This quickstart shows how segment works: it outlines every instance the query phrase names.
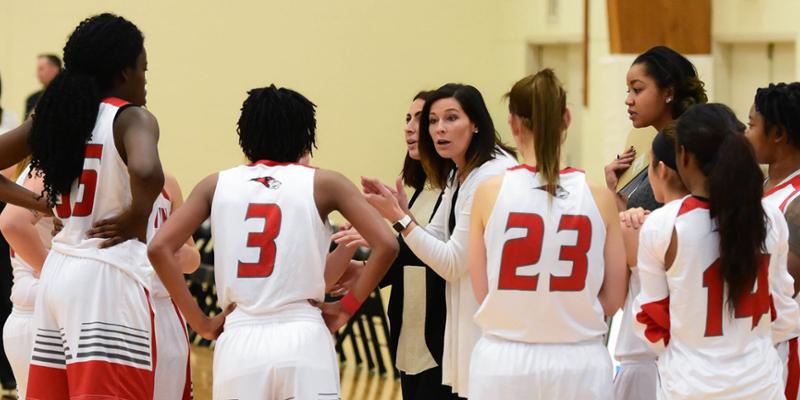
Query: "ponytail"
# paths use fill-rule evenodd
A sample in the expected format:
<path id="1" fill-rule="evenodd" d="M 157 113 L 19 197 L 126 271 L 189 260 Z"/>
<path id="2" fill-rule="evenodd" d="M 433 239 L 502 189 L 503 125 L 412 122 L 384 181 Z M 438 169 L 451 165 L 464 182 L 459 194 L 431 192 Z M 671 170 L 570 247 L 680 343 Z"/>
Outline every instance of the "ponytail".
<path id="1" fill-rule="evenodd" d="M 85 153 L 85 145 L 90 139 L 97 117 L 101 95 L 95 80 L 88 75 L 76 73 L 64 70 L 53 79 L 38 101 L 34 115 L 29 141 L 32 154 L 32 168 L 40 171 L 43 176 L 44 192 L 47 196 L 50 206 L 54 206 L 60 195 L 69 189 L 74 180 L 79 177 L 83 168 Z"/>
<path id="2" fill-rule="evenodd" d="M 731 309 L 751 290 L 758 274 L 759 256 L 763 251 L 767 233 L 766 216 L 762 206 L 763 174 L 757 163 L 753 149 L 742 133 L 742 125 L 728 107 L 721 104 L 702 104 L 691 107 L 677 122 L 678 144 L 684 147 L 687 152 L 694 154 L 707 181 L 711 216 L 716 220 L 720 243 L 720 275 L 728 288 L 728 305 Z"/>
<path id="3" fill-rule="evenodd" d="M 537 169 L 544 179 L 547 190 L 551 195 L 555 194 L 560 178 L 560 163 L 561 145 L 563 140 L 562 133 L 564 129 L 564 115 L 566 111 L 566 92 L 552 70 L 548 68 L 540 71 L 534 75 L 526 77 L 516 83 L 506 96 L 509 100 L 509 111 L 520 118 L 524 126 L 534 133 L 533 138 Z"/>

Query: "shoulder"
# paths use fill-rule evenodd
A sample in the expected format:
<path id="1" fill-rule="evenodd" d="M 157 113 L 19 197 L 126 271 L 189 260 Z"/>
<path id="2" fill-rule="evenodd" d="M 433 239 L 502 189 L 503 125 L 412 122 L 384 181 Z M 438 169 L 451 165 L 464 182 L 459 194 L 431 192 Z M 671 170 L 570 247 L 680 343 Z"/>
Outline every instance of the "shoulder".
<path id="1" fill-rule="evenodd" d="M 178 182 L 176 178 L 171 174 L 165 171 L 164 174 L 164 189 L 166 190 L 167 194 L 173 197 L 180 191 L 180 187 Z"/>
<path id="2" fill-rule="evenodd" d="M 114 122 L 115 129 L 120 129 L 125 130 L 131 128 L 146 128 L 144 130 L 157 132 L 158 126 L 157 120 L 151 112 L 141 107 L 135 106 L 129 106 L 131 107 L 126 107 L 119 111 Z"/>
<path id="3" fill-rule="evenodd" d="M 518 161 L 502 151 L 493 159 L 486 162 L 477 168 L 469 175 L 465 181 L 465 185 L 470 183 L 476 186 L 480 185 L 484 181 L 492 177 L 501 176 L 510 168 L 518 165 Z"/>

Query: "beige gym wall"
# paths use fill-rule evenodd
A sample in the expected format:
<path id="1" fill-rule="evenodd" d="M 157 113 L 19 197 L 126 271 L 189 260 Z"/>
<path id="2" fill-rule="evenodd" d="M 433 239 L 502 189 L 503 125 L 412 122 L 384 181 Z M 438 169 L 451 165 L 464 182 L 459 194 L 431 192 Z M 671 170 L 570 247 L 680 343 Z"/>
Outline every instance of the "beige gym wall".
<path id="1" fill-rule="evenodd" d="M 481 90 L 503 138 L 510 140 L 502 96 L 514 81 L 532 71 L 531 48 L 537 45 L 570 45 L 575 52 L 583 39 L 583 0 L 421 1 L 350 0 L 331 2 L 321 0 L 212 2 L 208 1 L 144 1 L 132 2 L 89 0 L 3 1 L 0 17 L 0 70 L 3 80 L 3 107 L 21 114 L 24 97 L 38 87 L 34 77 L 35 55 L 44 52 L 60 52 L 68 34 L 82 18 L 103 11 L 117 12 L 133 20 L 144 31 L 150 63 L 148 91 L 149 107 L 160 120 L 162 135 L 160 149 L 165 168 L 177 175 L 186 192 L 206 174 L 241 162 L 235 131 L 239 108 L 248 88 L 274 83 L 303 92 L 318 105 L 319 146 L 313 164 L 341 171 L 355 181 L 364 173 L 390 181 L 399 170 L 404 150 L 402 136 L 403 118 L 411 97 L 419 90 L 454 81 L 474 84 Z M 589 76 L 589 105 L 584 108 L 581 99 L 582 82 L 574 82 L 575 72 L 556 72 L 572 81 L 568 100 L 577 118 L 567 143 L 568 161 L 587 170 L 592 181 L 602 182 L 602 165 L 621 149 L 630 128 L 623 102 L 625 91 L 624 74 L 634 55 L 609 55 L 605 0 L 589 0 L 590 19 Z M 730 43 L 759 42 L 796 43 L 800 30 L 795 22 L 800 16 L 800 4 L 794 0 L 714 0 L 712 4 L 712 39 L 714 56 L 692 56 L 714 100 L 718 88 L 725 89 L 732 79 L 731 66 L 742 64 L 726 52 Z M 790 79 L 796 79 L 799 64 L 793 47 Z M 724 101 L 736 102 L 734 94 L 722 91 Z"/>

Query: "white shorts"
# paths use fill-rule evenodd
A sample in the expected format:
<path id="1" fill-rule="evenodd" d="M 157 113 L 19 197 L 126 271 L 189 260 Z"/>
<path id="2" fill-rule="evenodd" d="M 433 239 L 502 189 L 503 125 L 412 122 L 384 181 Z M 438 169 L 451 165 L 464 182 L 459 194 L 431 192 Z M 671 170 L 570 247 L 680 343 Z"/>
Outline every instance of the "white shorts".
<path id="1" fill-rule="evenodd" d="M 338 400 L 340 395 L 338 363 L 332 338 L 321 317 L 316 321 L 312 320 L 276 321 L 267 322 L 259 320 L 244 321 L 233 324 L 226 322 L 224 331 L 216 343 L 213 365 L 213 398 L 219 400 L 239 399 L 244 400 L 310 400 Z"/>
<path id="2" fill-rule="evenodd" d="M 51 250 L 44 264 L 34 315 L 35 336 L 30 368 L 27 398 L 53 400 L 73 398 L 123 398 L 131 400 L 153 400 L 153 363 L 152 350 L 156 345 L 153 329 L 153 313 L 146 290 L 134 279 L 117 267 L 96 260 L 67 256 Z"/>
<path id="3" fill-rule="evenodd" d="M 156 365 L 154 385 L 155 400 L 164 399 L 187 400 L 192 398 L 191 374 L 190 370 L 188 333 L 182 316 L 172 301 L 170 297 L 152 298 L 155 311 L 155 330 L 157 346 L 156 351 Z"/>
<path id="4" fill-rule="evenodd" d="M 798 338 L 793 338 L 787 341 L 782 342 L 775 346 L 783 366 L 783 377 L 785 385 L 785 394 L 787 399 L 792 400 L 800 400 L 800 356 L 798 353 Z"/>
<path id="5" fill-rule="evenodd" d="M 655 360 L 649 361 L 624 361 L 620 364 L 620 368 L 614 379 L 615 400 L 648 400 L 657 398 L 658 376 L 658 371 L 657 364 Z"/>
<path id="6" fill-rule="evenodd" d="M 6 356 L 11 366 L 17 385 L 18 397 L 24 400 L 27 386 L 29 365 L 33 343 L 33 310 L 25 311 L 13 308 L 3 328 L 3 333 L 2 337 Z"/>
<path id="7" fill-rule="evenodd" d="M 611 359 L 607 350 L 601 341 L 569 344 L 534 344 L 515 342 L 484 336 L 477 343 L 472 353 L 469 384 L 470 400 L 499 399 L 538 399 L 583 400 L 600 399 L 604 400 L 613 398 Z"/>

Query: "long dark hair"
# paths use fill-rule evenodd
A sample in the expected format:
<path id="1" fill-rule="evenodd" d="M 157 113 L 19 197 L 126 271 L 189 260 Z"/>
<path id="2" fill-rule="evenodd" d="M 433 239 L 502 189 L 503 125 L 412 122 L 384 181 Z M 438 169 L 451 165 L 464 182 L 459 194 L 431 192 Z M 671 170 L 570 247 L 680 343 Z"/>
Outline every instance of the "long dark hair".
<path id="1" fill-rule="evenodd" d="M 86 142 L 90 139 L 96 120 L 102 96 L 112 89 L 116 77 L 126 68 L 135 66 L 138 57 L 143 51 L 143 35 L 133 23 L 120 16 L 106 13 L 83 20 L 71 34 L 64 48 L 64 70 L 53 79 L 38 101 L 34 115 L 29 142 L 32 154 L 32 167 L 43 174 L 44 190 L 52 207 L 62 192 L 67 191 L 83 169 Z"/>
<path id="2" fill-rule="evenodd" d="M 534 75 L 530 75 L 518 81 L 506 95 L 509 100 L 509 111 L 520 118 L 524 126 L 534 133 L 535 137 L 533 141 L 536 160 L 537 169 L 542 176 L 551 195 L 555 195 L 560 175 L 559 171 L 562 139 L 562 133 L 564 126 L 564 115 L 567 111 L 566 100 L 566 93 L 557 77 L 551 69 L 543 69 Z"/>
<path id="3" fill-rule="evenodd" d="M 421 161 L 411 158 L 408 152 L 406 152 L 402 169 L 401 176 L 405 185 L 418 191 L 424 189 L 427 179 L 427 175 L 422 165 Z M 434 91 L 421 91 L 415 95 L 412 101 L 421 100 L 427 102 L 433 95 Z"/>
<path id="4" fill-rule="evenodd" d="M 758 257 L 764 251 L 767 232 L 766 217 L 762 205 L 762 187 L 764 176 L 758 165 L 753 149 L 742 133 L 744 126 L 727 106 L 720 104 L 705 104 L 691 107 L 678 119 L 676 124 L 677 144 L 696 157 L 703 174 L 707 177 L 711 217 L 716 219 L 720 242 L 720 275 L 728 286 L 728 304 L 732 309 L 743 296 L 750 292 L 758 273 Z"/>
<path id="5" fill-rule="evenodd" d="M 424 105 L 420 119 L 419 148 L 422 164 L 427 175 L 432 185 L 437 188 L 444 189 L 447 185 L 449 176 L 455 167 L 453 160 L 441 158 L 436 151 L 429 129 L 430 108 L 436 101 L 448 98 L 454 98 L 459 103 L 469 119 L 477 126 L 477 133 L 473 135 L 465 155 L 466 162 L 464 168 L 457 173 L 461 176 L 467 176 L 470 172 L 496 156 L 498 147 L 515 157 L 516 153 L 511 147 L 504 144 L 496 131 L 492 120 L 481 93 L 474 86 L 454 83 L 449 83 L 436 90 L 428 101 Z"/>
<path id="6" fill-rule="evenodd" d="M 757 89 L 754 102 L 756 111 L 760 113 L 764 120 L 765 124 L 765 134 L 775 128 L 784 131 L 787 137 L 789 143 L 800 149 L 800 82 L 794 82 L 792 83 L 785 83 L 771 84 L 767 87 Z"/>
<path id="7" fill-rule="evenodd" d="M 639 55 L 632 64 L 644 64 L 648 75 L 654 79 L 661 90 L 672 88 L 674 93 L 672 101 L 670 102 L 672 118 L 677 118 L 693 105 L 707 103 L 707 97 L 703 82 L 699 79 L 694 65 L 685 57 L 671 48 L 664 46 L 656 46 Z"/>

